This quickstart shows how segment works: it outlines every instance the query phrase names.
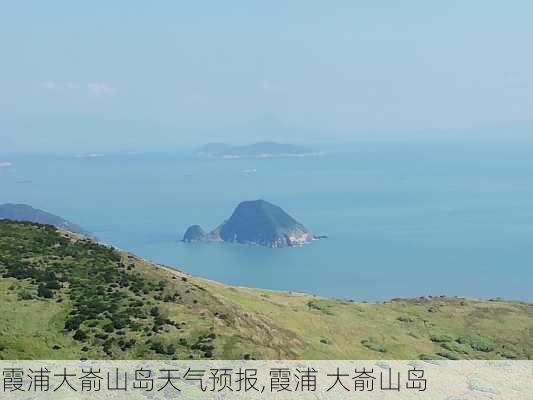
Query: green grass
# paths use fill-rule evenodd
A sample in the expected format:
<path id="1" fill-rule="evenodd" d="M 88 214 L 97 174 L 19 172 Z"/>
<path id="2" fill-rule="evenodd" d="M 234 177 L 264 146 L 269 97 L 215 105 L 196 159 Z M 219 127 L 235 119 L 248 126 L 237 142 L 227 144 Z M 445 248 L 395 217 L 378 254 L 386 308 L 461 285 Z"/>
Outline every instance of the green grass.
<path id="1" fill-rule="evenodd" d="M 454 298 L 397 299 L 381 304 L 347 302 L 302 294 L 234 287 L 188 275 L 180 271 L 153 264 L 130 254 L 42 225 L 0 220 L 0 359 L 155 359 L 159 358 L 282 359 L 368 359 L 465 358 L 472 359 L 533 359 L 533 305 L 518 302 L 469 300 Z"/>

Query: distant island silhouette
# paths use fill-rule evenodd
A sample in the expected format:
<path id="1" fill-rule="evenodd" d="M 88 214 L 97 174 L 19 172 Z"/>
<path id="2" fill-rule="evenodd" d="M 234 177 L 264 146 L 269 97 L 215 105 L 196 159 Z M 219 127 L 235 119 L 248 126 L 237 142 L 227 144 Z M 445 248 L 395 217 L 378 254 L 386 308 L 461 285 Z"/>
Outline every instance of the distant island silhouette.
<path id="1" fill-rule="evenodd" d="M 217 158 L 224 158 L 228 159 L 235 158 L 265 158 L 288 157 L 302 157 L 307 156 L 318 155 L 321 153 L 303 146 L 289 144 L 285 144 L 273 142 L 261 142 L 247 145 L 232 145 L 225 143 L 209 143 L 201 147 L 196 154 L 200 157 Z"/>

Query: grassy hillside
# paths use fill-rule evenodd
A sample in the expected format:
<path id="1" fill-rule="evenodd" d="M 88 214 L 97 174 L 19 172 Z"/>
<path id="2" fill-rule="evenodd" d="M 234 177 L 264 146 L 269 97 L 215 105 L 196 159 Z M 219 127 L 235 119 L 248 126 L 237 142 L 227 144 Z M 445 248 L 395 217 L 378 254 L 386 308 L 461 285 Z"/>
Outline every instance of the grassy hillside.
<path id="1" fill-rule="evenodd" d="M 0 227 L 0 359 L 129 359 L 133 358 L 308 359 L 359 359 L 464 358 L 469 359 L 498 358 L 533 359 L 533 305 L 515 302 L 470 300 L 451 298 L 395 300 L 382 304 L 356 303 L 298 294 L 234 287 L 190 276 L 182 272 L 145 261 L 135 256 L 47 226 L 2 220 Z"/>

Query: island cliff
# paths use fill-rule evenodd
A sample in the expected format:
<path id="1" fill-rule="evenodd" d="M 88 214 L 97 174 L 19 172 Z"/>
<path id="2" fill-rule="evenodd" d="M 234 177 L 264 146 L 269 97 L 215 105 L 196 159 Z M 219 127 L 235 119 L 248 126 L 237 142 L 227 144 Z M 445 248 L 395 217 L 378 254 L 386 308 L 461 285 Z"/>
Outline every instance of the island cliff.
<path id="1" fill-rule="evenodd" d="M 239 204 L 229 219 L 224 222 L 211 232 L 207 233 L 198 225 L 194 225 L 188 228 L 183 238 L 183 242 L 207 242 L 218 241 L 272 247 L 287 247 L 305 244 L 317 238 L 304 226 L 279 207 L 264 200 L 255 200 L 253 201 L 245 201 Z"/>

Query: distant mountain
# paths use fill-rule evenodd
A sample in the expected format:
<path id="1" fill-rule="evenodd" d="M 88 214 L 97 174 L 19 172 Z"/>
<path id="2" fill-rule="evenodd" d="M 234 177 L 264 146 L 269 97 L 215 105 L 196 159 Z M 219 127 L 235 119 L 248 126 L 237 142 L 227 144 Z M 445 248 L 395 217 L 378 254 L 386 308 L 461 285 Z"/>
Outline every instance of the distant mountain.
<path id="1" fill-rule="evenodd" d="M 200 157 L 221 158 L 262 158 L 285 157 L 300 157 L 321 154 L 305 147 L 296 145 L 271 142 L 262 142 L 248 145 L 236 146 L 224 143 L 210 143 L 201 147 L 197 153 Z"/>
<path id="2" fill-rule="evenodd" d="M 208 143 L 203 146 L 198 150 L 198 154 L 200 155 L 213 156 L 217 156 L 221 154 L 225 154 L 227 152 L 231 150 L 232 146 L 228 144 L 224 143 Z"/>
<path id="3" fill-rule="evenodd" d="M 67 220 L 53 214 L 37 209 L 25 204 L 15 204 L 7 203 L 0 205 L 0 219 L 7 219 L 17 221 L 28 221 L 36 223 L 52 225 L 71 232 L 89 236 L 91 234 L 79 226 Z"/>
<path id="4" fill-rule="evenodd" d="M 287 247 L 304 244 L 318 238 L 314 235 L 304 226 L 279 207 L 264 200 L 255 200 L 241 202 L 234 211 L 231 217 L 211 232 L 207 233 L 198 225 L 194 225 L 188 228 L 183 238 L 183 242 L 205 242 L 218 241 L 265 246 L 270 247 Z"/>

